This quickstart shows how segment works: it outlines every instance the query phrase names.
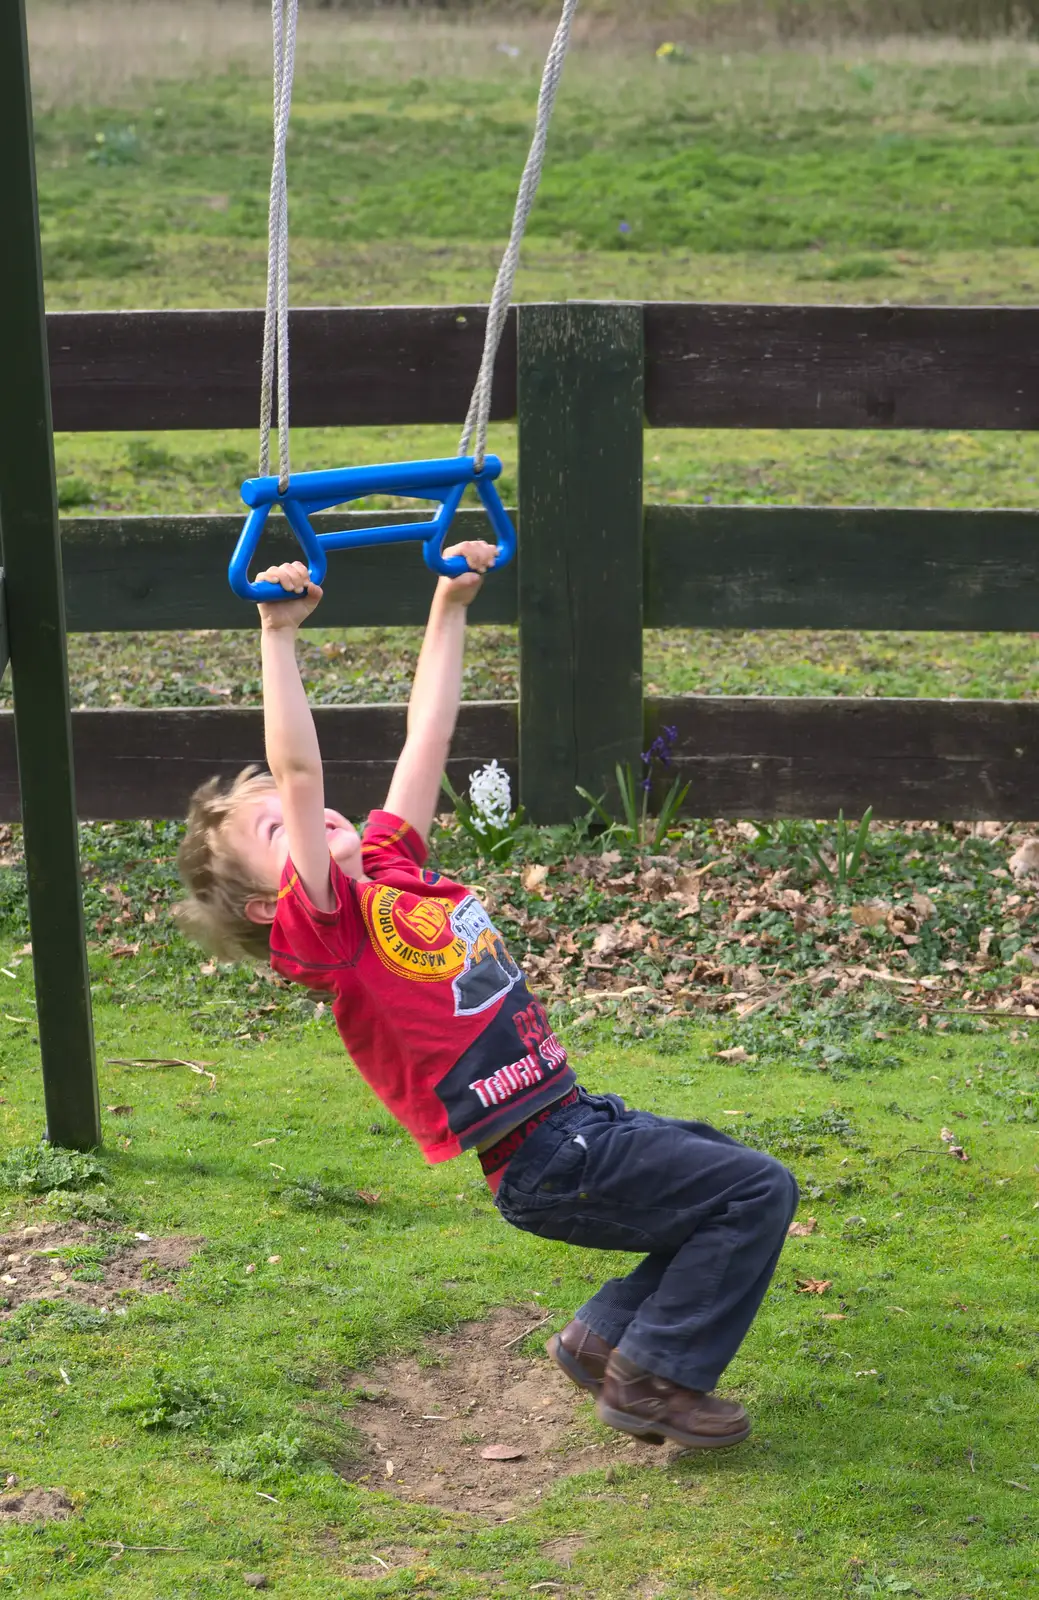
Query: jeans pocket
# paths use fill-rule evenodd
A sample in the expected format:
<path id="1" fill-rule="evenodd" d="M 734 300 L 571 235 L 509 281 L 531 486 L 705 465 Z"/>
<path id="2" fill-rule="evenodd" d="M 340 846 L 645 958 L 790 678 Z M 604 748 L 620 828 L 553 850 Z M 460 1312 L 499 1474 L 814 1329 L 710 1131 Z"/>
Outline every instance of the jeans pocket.
<path id="1" fill-rule="evenodd" d="M 538 1159 L 522 1161 L 515 1175 L 511 1175 L 512 1163 L 507 1168 L 498 1192 L 497 1202 L 499 1210 L 524 1211 L 556 1206 L 568 1196 L 576 1198 L 581 1188 L 581 1181 L 588 1155 L 588 1149 L 583 1134 L 567 1134 Z"/>

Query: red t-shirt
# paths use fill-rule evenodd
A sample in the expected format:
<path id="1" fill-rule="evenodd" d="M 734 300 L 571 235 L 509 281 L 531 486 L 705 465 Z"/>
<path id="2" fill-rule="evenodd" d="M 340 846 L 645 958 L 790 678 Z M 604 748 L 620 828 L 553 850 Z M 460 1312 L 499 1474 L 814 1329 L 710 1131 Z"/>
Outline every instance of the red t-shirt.
<path id="1" fill-rule="evenodd" d="M 334 910 L 320 911 L 309 900 L 290 861 L 286 864 L 270 943 L 272 967 L 285 977 L 333 993 L 332 1009 L 343 1041 L 360 1072 L 396 1119 L 410 1131 L 430 1163 L 445 1160 L 496 1137 L 569 1091 L 576 1079 L 541 1003 L 534 997 L 482 905 L 467 889 L 424 867 L 428 852 L 420 835 L 405 821 L 379 810 L 371 812 L 363 842 L 364 884 L 348 878 L 331 862 Z"/>

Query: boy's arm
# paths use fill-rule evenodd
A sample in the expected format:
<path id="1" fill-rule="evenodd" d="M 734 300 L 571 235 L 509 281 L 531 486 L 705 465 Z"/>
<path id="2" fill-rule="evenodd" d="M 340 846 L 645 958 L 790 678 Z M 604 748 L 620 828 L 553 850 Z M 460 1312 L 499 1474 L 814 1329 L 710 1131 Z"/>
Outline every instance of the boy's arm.
<path id="1" fill-rule="evenodd" d="M 264 722 L 267 761 L 277 787 L 291 860 L 311 902 L 320 910 L 333 910 L 334 899 L 330 882 L 330 857 L 325 822 L 323 771 L 315 725 L 299 671 L 295 651 L 298 628 L 321 600 L 322 590 L 310 582 L 307 567 L 299 561 L 272 568 L 260 575 L 261 580 L 278 583 L 299 599 L 260 605 Z"/>
<path id="2" fill-rule="evenodd" d="M 483 576 L 495 559 L 495 546 L 481 541 L 470 541 L 451 548 L 444 555 L 463 554 L 472 570 L 456 579 L 441 578 L 435 592 L 409 701 L 407 738 L 392 779 L 385 808 L 410 824 L 426 839 L 436 812 L 442 779 L 461 697 L 466 609 L 479 591 Z"/>

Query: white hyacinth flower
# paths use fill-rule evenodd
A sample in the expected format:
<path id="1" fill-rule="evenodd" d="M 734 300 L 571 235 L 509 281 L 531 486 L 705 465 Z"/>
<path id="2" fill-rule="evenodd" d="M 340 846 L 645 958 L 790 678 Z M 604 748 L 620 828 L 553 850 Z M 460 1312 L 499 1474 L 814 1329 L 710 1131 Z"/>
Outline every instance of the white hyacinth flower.
<path id="1" fill-rule="evenodd" d="M 473 824 L 480 833 L 486 833 L 491 830 L 505 830 L 508 826 L 511 814 L 511 789 L 509 775 L 495 760 L 471 775 L 469 791 Z"/>

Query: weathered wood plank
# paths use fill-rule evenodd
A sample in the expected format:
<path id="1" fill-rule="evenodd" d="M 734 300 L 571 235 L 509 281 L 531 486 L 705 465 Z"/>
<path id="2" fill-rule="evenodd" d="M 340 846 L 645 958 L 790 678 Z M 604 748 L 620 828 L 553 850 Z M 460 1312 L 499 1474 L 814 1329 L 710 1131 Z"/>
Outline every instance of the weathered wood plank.
<path id="1" fill-rule="evenodd" d="M 522 306 L 519 313 L 520 510 L 522 531 L 519 548 L 521 798 L 529 814 L 539 823 L 571 820 L 575 811 L 575 783 L 599 792 L 612 790 L 615 763 L 637 759 L 642 723 L 642 505 L 643 359 L 641 306 L 574 304 L 566 306 Z"/>
<path id="2" fill-rule="evenodd" d="M 0 681 L 2 681 L 9 659 L 9 649 L 6 614 L 6 598 L 4 572 L 0 566 Z"/>
<path id="3" fill-rule="evenodd" d="M 88 312 L 53 313 L 48 319 L 55 428 L 72 431 L 258 427 L 263 314 L 259 310 L 222 311 Z M 479 367 L 484 337 L 486 306 L 302 309 L 290 312 L 293 424 L 328 426 L 458 423 L 464 418 Z M 515 411 L 515 316 L 510 313 L 497 360 L 492 417 L 509 418 Z"/>
<path id="4" fill-rule="evenodd" d="M 1032 631 L 1039 628 L 1039 515 L 1031 512 L 729 506 L 646 506 L 645 511 L 645 624 L 654 627 L 769 628 L 868 628 L 928 630 Z M 61 522 L 67 623 L 70 632 L 254 627 L 255 612 L 232 595 L 226 583 L 227 560 L 241 525 L 234 517 L 188 517 L 70 518 Z M 326 627 L 420 625 L 425 619 L 434 582 L 416 544 L 334 554 L 318 625 Z M 490 579 L 471 610 L 473 623 L 510 624 L 517 620 L 516 565 Z M 355 513 L 315 519 L 323 527 L 396 520 L 396 514 Z M 475 537 L 486 527 L 481 509 L 459 512 L 458 537 Z M 295 548 L 287 532 L 280 542 L 274 525 L 265 548 L 272 559 Z"/>
<path id="5" fill-rule="evenodd" d="M 24 0 L 0 5 L 0 146 L 4 153 L 4 213 L 0 265 L 0 347 L 4 355 L 0 388 L 0 522 L 15 710 L 6 770 L 13 770 L 16 749 L 21 778 L 22 816 L 47 1135 L 54 1144 L 88 1148 L 100 1142 L 100 1116 L 80 879 L 72 762 L 60 544 L 56 497 L 27 37 Z"/>
<path id="6" fill-rule="evenodd" d="M 687 809 L 694 815 L 756 817 L 858 815 L 871 803 L 878 816 L 901 818 L 987 818 L 1034 821 L 1039 815 L 1039 702 L 766 699 L 757 697 L 685 697 L 647 702 L 645 732 L 647 742 L 666 723 L 679 728 L 676 770 L 693 783 Z M 249 761 L 262 758 L 262 715 L 259 711 L 221 708 L 212 710 L 104 710 L 73 713 L 80 816 L 102 819 L 180 816 L 195 785 L 215 773 L 231 775 Z M 404 706 L 316 708 L 331 802 L 357 816 L 382 799 L 404 734 Z M 449 770 L 456 787 L 463 788 L 472 769 L 496 756 L 516 775 L 516 706 L 510 702 L 464 705 Z M 18 818 L 18 796 L 11 713 L 0 713 L 0 822 Z"/>
<path id="7" fill-rule="evenodd" d="M 701 305 L 657 303 L 645 306 L 648 422 L 654 426 L 768 428 L 940 428 L 1029 429 L 1039 426 L 1039 310 L 1010 308 Z"/>
<path id="8" fill-rule="evenodd" d="M 646 507 L 646 622 L 650 626 L 724 628 L 812 628 L 1029 631 L 1039 629 L 1039 514 L 1021 511 L 944 511 L 891 509 L 692 506 Z"/>
<path id="9" fill-rule="evenodd" d="M 651 303 L 645 307 L 648 419 L 653 426 L 821 428 L 929 427 L 1018 429 L 1039 426 L 1039 310 L 1012 308 L 758 306 Z M 257 426 L 261 317 L 260 311 L 60 312 L 49 317 L 55 425 L 72 431 Z M 292 313 L 294 421 L 304 425 L 357 425 L 456 422 L 464 415 L 481 354 L 485 307 L 301 309 Z M 497 365 L 494 414 L 501 419 L 515 414 L 515 320 L 510 318 Z"/>
<path id="10" fill-rule="evenodd" d="M 692 783 L 686 810 L 700 816 L 772 818 L 787 816 L 859 816 L 871 804 L 877 817 L 912 819 L 979 819 L 1032 820 L 1039 817 L 1039 702 L 731 697 L 680 697 L 646 703 L 646 739 L 670 723 L 678 729 L 674 771 Z"/>
<path id="11" fill-rule="evenodd" d="M 125 709 L 78 711 L 72 717 L 79 816 L 99 820 L 182 817 L 196 785 L 215 775 L 231 777 L 249 762 L 264 760 L 262 710 L 220 708 L 152 710 Z M 383 801 L 405 736 L 406 707 L 402 705 L 315 707 L 315 718 L 323 755 L 329 803 L 357 816 Z M 448 771 L 455 788 L 465 792 L 471 770 L 496 758 L 516 777 L 516 708 L 512 702 L 467 703 L 462 707 Z M 18 817 L 18 794 L 11 713 L 0 713 L 0 822 Z"/>
<path id="12" fill-rule="evenodd" d="M 233 595 L 227 581 L 228 562 L 241 528 L 242 518 L 215 516 L 70 519 L 61 523 L 68 626 L 74 632 L 254 628 L 257 624 L 256 608 Z M 425 565 L 418 542 L 331 554 L 323 602 L 312 623 L 319 628 L 424 624 L 437 578 Z M 515 562 L 489 578 L 470 611 L 472 623 L 514 623 L 517 616 Z M 271 520 L 261 546 L 261 558 L 272 560 L 296 557 L 299 545 L 280 518 Z M 403 513 L 344 513 L 312 519 L 319 530 L 411 519 Z M 459 539 L 490 536 L 483 508 L 460 510 L 455 523 Z"/>

